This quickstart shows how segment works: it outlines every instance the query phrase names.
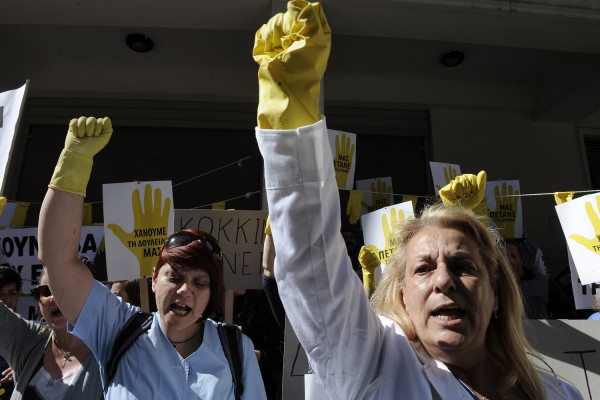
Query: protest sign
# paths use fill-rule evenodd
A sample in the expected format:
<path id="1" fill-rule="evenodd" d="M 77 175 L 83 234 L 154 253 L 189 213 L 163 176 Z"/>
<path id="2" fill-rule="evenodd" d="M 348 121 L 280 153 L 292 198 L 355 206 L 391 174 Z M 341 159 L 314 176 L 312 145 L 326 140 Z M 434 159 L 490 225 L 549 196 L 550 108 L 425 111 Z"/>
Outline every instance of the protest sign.
<path id="1" fill-rule="evenodd" d="M 361 190 L 364 191 L 363 200 L 361 203 L 361 215 L 363 215 L 384 207 L 392 205 L 393 198 L 392 177 L 383 177 L 381 178 L 368 179 L 356 181 L 357 190 Z"/>
<path id="2" fill-rule="evenodd" d="M 170 181 L 151 181 L 149 182 L 134 182 L 110 184 L 103 184 L 103 204 L 105 227 L 105 239 L 107 274 L 109 281 L 128 280 L 143 277 L 151 276 L 163 243 L 167 236 L 173 232 L 172 186 Z"/>
<path id="3" fill-rule="evenodd" d="M 349 190 L 353 189 L 354 183 L 354 178 L 356 159 L 356 134 L 338 131 L 336 130 L 328 129 L 328 137 L 333 157 L 333 161 L 337 184 L 339 189 L 344 189 Z"/>
<path id="4" fill-rule="evenodd" d="M 568 248 L 573 259 L 581 284 L 590 284 L 600 281 L 600 241 L 600 194 L 591 194 L 564 203 L 555 207 L 566 239 Z"/>
<path id="5" fill-rule="evenodd" d="M 0 194 L 4 192 L 4 188 L 9 165 L 15 140 L 19 122 L 21 116 L 29 82 L 28 80 L 23 86 L 17 89 L 0 93 L 0 180 Z"/>
<path id="6" fill-rule="evenodd" d="M 437 162 L 429 162 L 433 181 L 435 189 L 436 196 L 439 197 L 439 190 L 447 185 L 451 181 L 459 175 L 461 175 L 461 170 L 459 164 L 453 164 Z"/>
<path id="7" fill-rule="evenodd" d="M 507 181 L 487 181 L 483 203 L 487 200 L 488 213 L 490 225 L 498 230 L 502 237 L 507 238 L 521 238 L 523 235 L 523 220 L 520 193 L 520 184 L 518 180 L 511 180 Z"/>
<path id="8" fill-rule="evenodd" d="M 177 209 L 175 213 L 175 230 L 190 229 L 197 229 L 209 233 L 215 237 L 219 243 L 223 253 L 224 282 L 226 289 L 262 289 L 262 258 L 266 221 L 268 215 L 267 211 L 242 210 Z"/>
<path id="9" fill-rule="evenodd" d="M 23 282 L 21 290 L 23 294 L 29 295 L 32 288 L 37 285 L 43 269 L 42 265 L 38 258 L 38 232 L 37 228 L 22 228 L 20 229 L 10 229 L 0 230 L 0 264 L 12 267 L 20 273 Z M 103 233 L 103 227 L 99 226 L 84 226 L 82 229 L 78 255 L 87 257 L 90 260 L 94 260 L 102 239 Z M 37 305 L 31 296 L 24 296 L 19 298 L 18 309 L 18 313 L 27 319 L 34 319 Z M 56 249 L 56 251 L 64 251 L 64 249 Z"/>
<path id="10" fill-rule="evenodd" d="M 383 208 L 362 216 L 361 220 L 363 231 L 364 244 L 378 256 L 382 264 L 380 268 L 377 268 L 377 280 L 383 271 L 395 247 L 392 238 L 393 232 L 399 223 L 405 219 L 410 219 L 414 218 L 413 204 L 410 200 L 406 202 Z"/>
<path id="11" fill-rule="evenodd" d="M 588 284 L 582 284 L 573 261 L 572 256 L 568 254 L 569 265 L 571 273 L 570 274 L 575 306 L 576 309 L 592 309 L 594 306 L 600 294 L 600 281 Z"/>

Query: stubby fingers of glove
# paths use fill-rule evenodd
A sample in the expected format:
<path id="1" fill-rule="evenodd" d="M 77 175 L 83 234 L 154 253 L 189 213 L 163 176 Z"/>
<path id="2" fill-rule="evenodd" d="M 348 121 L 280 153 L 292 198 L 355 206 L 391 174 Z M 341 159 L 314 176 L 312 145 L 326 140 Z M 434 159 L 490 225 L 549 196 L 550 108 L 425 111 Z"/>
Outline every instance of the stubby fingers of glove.
<path id="1" fill-rule="evenodd" d="M 362 246 L 359 255 L 359 261 L 362 267 L 363 285 L 364 286 L 370 289 L 376 289 L 376 276 L 375 269 L 380 265 L 380 261 L 377 255 L 377 251 L 376 247 L 372 246 Z"/>
<path id="2" fill-rule="evenodd" d="M 485 171 L 480 171 L 478 175 L 476 176 L 472 174 L 464 174 L 459 176 L 454 179 L 447 185 L 438 191 L 445 206 L 459 205 L 471 209 L 475 208 L 481 201 L 483 199 L 487 177 Z"/>
<path id="3" fill-rule="evenodd" d="M 572 200 L 575 193 L 574 191 L 569 191 L 567 192 L 555 192 L 554 195 L 555 201 L 557 205 L 559 205 Z"/>
<path id="4" fill-rule="evenodd" d="M 320 3 L 310 3 L 306 1 L 289 1 L 286 14 L 277 14 L 257 31 L 253 52 L 253 57 L 260 66 L 258 71 L 259 85 L 259 102 L 257 116 L 258 127 L 268 129 L 291 129 L 312 124 L 320 119 L 318 104 L 320 89 L 320 81 L 325 71 L 330 50 L 331 32 Z"/>
<path id="5" fill-rule="evenodd" d="M 65 141 L 65 146 L 59 158 L 49 185 L 50 187 L 78 194 L 85 196 L 93 162 L 93 156 L 99 152 L 108 142 L 113 132 L 112 124 L 110 118 L 106 117 L 97 119 L 93 117 L 81 117 L 70 121 L 69 128 Z"/>

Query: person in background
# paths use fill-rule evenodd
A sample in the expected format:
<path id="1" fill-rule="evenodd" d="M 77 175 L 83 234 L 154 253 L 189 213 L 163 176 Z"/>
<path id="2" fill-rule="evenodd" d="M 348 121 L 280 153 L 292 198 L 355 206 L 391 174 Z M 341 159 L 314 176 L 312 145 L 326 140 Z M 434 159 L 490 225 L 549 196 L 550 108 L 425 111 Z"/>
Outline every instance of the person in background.
<path id="1" fill-rule="evenodd" d="M 289 1 L 286 14 L 277 14 L 257 31 L 253 55 L 259 66 L 259 98 L 256 137 L 264 162 L 264 179 L 276 252 L 275 275 L 286 312 L 317 376 L 331 399 L 532 399 L 537 400 L 582 399 L 581 394 L 568 383 L 535 369 L 525 350 L 534 351 L 528 344 L 523 331 L 523 307 L 518 286 L 497 234 L 490 230 L 472 211 L 462 207 L 431 206 L 417 218 L 404 220 L 391 240 L 395 249 L 373 296 L 370 305 L 360 280 L 353 271 L 340 230 L 340 204 L 325 120 L 319 113 L 319 84 L 326 68 L 331 40 L 331 32 L 320 4 L 303 1 Z"/>
<path id="2" fill-rule="evenodd" d="M 116 296 L 121 297 L 123 301 L 127 302 L 132 305 L 140 307 L 141 306 L 140 297 L 140 283 L 139 279 L 132 279 L 134 280 L 120 281 L 112 282 L 110 286 L 110 291 L 116 295 Z"/>
<path id="3" fill-rule="evenodd" d="M 600 295 L 597 295 L 597 299 L 594 305 L 594 310 L 595 308 L 596 312 L 592 314 L 588 317 L 588 320 L 600 320 Z"/>
<path id="4" fill-rule="evenodd" d="M 81 400 L 102 399 L 102 389 L 98 365 L 92 353 L 85 343 L 67 331 L 67 320 L 56 303 L 48 285 L 48 276 L 44 273 L 40 279 L 40 285 L 33 288 L 32 293 L 37 302 L 41 314 L 48 326 L 32 321 L 27 321 L 5 306 L 0 304 L 0 355 L 6 358 L 12 367 L 16 383 L 11 399 L 51 400 L 58 399 Z"/>
<path id="5" fill-rule="evenodd" d="M 505 239 L 506 251 L 512 268 L 518 279 L 519 286 L 524 298 L 524 304 L 527 318 L 534 319 L 545 319 L 549 318 L 549 275 L 539 274 L 529 268 L 528 257 L 529 253 L 523 239 Z"/>
<path id="6" fill-rule="evenodd" d="M 9 308 L 16 313 L 17 309 L 19 293 L 21 291 L 22 281 L 20 274 L 14 269 L 8 266 L 0 266 L 0 300 Z M 10 398 L 14 388 L 14 384 L 12 370 L 6 360 L 0 356 L 0 371 L 1 375 L 0 384 L 0 400 L 5 400 Z"/>

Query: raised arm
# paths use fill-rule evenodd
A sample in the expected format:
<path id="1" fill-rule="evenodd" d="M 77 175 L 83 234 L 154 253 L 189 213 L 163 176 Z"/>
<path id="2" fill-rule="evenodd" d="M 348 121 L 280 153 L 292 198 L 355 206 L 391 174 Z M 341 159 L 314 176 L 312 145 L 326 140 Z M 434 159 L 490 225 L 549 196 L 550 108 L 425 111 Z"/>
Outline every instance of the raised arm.
<path id="1" fill-rule="evenodd" d="M 64 148 L 59 158 L 41 208 L 38 227 L 39 257 L 48 275 L 52 293 L 62 312 L 71 323 L 75 323 L 90 291 L 93 281 L 92 274 L 78 257 L 78 249 L 80 240 L 83 208 L 83 201 L 93 162 L 93 156 L 105 146 L 112 134 L 112 126 L 109 118 L 82 117 L 70 121 Z"/>

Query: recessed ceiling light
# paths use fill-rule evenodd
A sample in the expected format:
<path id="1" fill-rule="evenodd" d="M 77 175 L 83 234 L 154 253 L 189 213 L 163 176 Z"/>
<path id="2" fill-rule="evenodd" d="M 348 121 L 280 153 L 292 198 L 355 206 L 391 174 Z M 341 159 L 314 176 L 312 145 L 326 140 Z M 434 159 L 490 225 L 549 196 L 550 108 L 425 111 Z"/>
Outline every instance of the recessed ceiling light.
<path id="1" fill-rule="evenodd" d="M 153 49 L 154 45 L 153 41 L 147 36 L 143 34 L 135 33 L 127 35 L 126 40 L 128 47 L 134 51 L 142 53 L 148 52 Z"/>

